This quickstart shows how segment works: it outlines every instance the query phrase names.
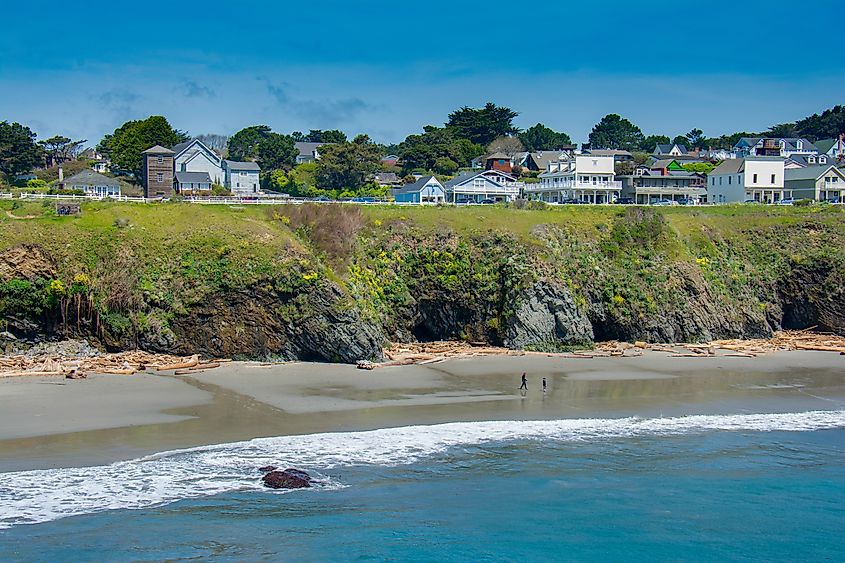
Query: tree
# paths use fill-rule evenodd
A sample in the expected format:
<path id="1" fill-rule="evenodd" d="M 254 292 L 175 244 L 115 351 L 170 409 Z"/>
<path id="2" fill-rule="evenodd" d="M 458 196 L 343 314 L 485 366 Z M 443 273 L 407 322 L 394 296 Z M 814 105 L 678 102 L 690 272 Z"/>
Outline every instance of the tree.
<path id="1" fill-rule="evenodd" d="M 190 139 L 187 134 L 173 128 L 163 116 L 152 116 L 144 120 L 128 121 L 111 134 L 105 136 L 97 147 L 100 152 L 108 156 L 117 168 L 132 171 L 137 177 L 141 176 L 143 161 L 142 152 L 156 145 L 170 147 Z"/>
<path id="2" fill-rule="evenodd" d="M 436 159 L 433 167 L 433 171 L 438 174 L 443 175 L 454 175 L 457 171 L 459 167 L 457 163 L 450 159 L 446 157 L 440 157 Z"/>
<path id="3" fill-rule="evenodd" d="M 666 144 L 670 144 L 670 140 L 668 136 L 662 135 L 651 135 L 644 138 L 640 146 L 640 150 L 650 153 L 655 152 L 657 145 Z"/>
<path id="4" fill-rule="evenodd" d="M 707 140 L 703 133 L 702 129 L 693 128 L 686 136 L 686 143 L 687 148 L 691 150 L 697 148 L 705 148 L 707 145 Z"/>
<path id="5" fill-rule="evenodd" d="M 499 137 L 488 145 L 487 150 L 487 154 L 502 153 L 509 157 L 513 157 L 526 150 L 518 137 Z"/>
<path id="6" fill-rule="evenodd" d="M 556 132 L 541 123 L 536 124 L 518 135 L 518 137 L 527 151 L 533 152 L 540 151 L 550 151 L 562 149 L 565 146 L 571 144 L 571 138 L 565 133 Z"/>
<path id="7" fill-rule="evenodd" d="M 617 114 L 608 114 L 600 122 L 595 125 L 589 136 L 589 147 L 593 149 L 614 149 L 631 151 L 641 147 L 645 137 L 639 127 Z"/>
<path id="8" fill-rule="evenodd" d="M 201 142 L 209 148 L 222 154 L 226 150 L 229 137 L 225 135 L 217 134 L 203 134 L 195 137 L 195 139 Z"/>
<path id="9" fill-rule="evenodd" d="M 321 188 L 344 190 L 359 190 L 365 185 L 369 177 L 379 169 L 381 154 L 378 145 L 372 142 L 367 135 L 358 135 L 352 142 L 348 142 L 325 145 L 317 162 L 316 177 Z"/>
<path id="10" fill-rule="evenodd" d="M 705 174 L 709 174 L 715 168 L 714 164 L 707 162 L 697 162 L 695 163 L 691 163 L 683 164 L 682 167 L 686 170 L 690 172 Z"/>
<path id="11" fill-rule="evenodd" d="M 256 160 L 258 157 L 259 147 L 261 143 L 267 136 L 272 131 L 270 127 L 265 125 L 257 125 L 244 128 L 228 139 L 228 154 L 230 159 L 237 161 L 245 161 Z"/>
<path id="12" fill-rule="evenodd" d="M 678 135 L 680 136 L 676 136 L 672 141 L 672 144 L 676 145 L 685 146 L 689 148 L 687 145 L 688 141 L 687 137 Z"/>
<path id="13" fill-rule="evenodd" d="M 294 166 L 299 152 L 295 147 L 293 139 L 289 136 L 276 133 L 270 132 L 259 142 L 257 161 L 264 172 L 269 172 L 273 170 L 288 170 Z"/>
<path id="14" fill-rule="evenodd" d="M 403 161 L 405 171 L 421 170 L 426 171 L 433 171 L 438 158 L 444 158 L 455 162 L 459 167 L 468 165 L 472 159 L 484 153 L 484 148 L 464 138 L 457 138 L 454 130 L 447 128 L 440 128 L 432 126 L 425 126 L 423 134 L 409 135 L 397 148 L 397 153 Z"/>
<path id="15" fill-rule="evenodd" d="M 73 141 L 68 137 L 58 135 L 38 142 L 43 148 L 45 153 L 47 166 L 54 166 L 75 158 L 80 151 L 82 146 L 87 140 Z"/>
<path id="16" fill-rule="evenodd" d="M 449 114 L 446 126 L 452 129 L 456 137 L 467 139 L 473 143 L 485 146 L 498 137 L 514 135 L 520 132 L 513 124 L 513 119 L 519 114 L 509 108 L 497 106 L 489 101 L 482 109 L 476 109 L 465 106 Z"/>
<path id="17" fill-rule="evenodd" d="M 9 177 L 28 172 L 41 163 L 43 156 L 42 149 L 35 141 L 36 135 L 29 128 L 18 123 L 11 123 L 4 121 L 0 123 L 0 171 Z"/>

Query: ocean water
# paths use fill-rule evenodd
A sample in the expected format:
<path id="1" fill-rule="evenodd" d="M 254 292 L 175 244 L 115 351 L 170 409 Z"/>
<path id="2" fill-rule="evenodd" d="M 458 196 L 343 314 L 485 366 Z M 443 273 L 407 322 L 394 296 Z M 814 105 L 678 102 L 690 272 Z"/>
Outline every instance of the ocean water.
<path id="1" fill-rule="evenodd" d="M 845 561 L 845 410 L 772 414 L 689 416 L 685 417 L 459 423 L 359 432 L 273 438 L 170 452 L 100 467 L 0 473 L 0 559 L 7 561 L 144 561 L 200 559 L 227 561 L 335 561 L 358 560 L 447 561 L 483 560 L 570 561 Z M 311 490 L 279 492 L 262 489 L 257 468 L 269 463 L 306 469 L 322 483 Z"/>

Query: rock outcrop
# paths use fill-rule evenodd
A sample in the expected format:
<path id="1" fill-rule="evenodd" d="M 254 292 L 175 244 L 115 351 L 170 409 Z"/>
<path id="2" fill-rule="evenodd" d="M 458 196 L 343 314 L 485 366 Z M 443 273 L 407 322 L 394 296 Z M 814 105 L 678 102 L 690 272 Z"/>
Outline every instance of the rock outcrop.
<path id="1" fill-rule="evenodd" d="M 517 348 L 535 347 L 539 348 L 581 344 L 593 341 L 593 328 L 585 311 L 580 310 L 569 290 L 565 288 L 544 283 L 537 283 L 517 298 L 513 314 L 505 320 L 503 344 L 508 347 Z"/>
<path id="2" fill-rule="evenodd" d="M 274 489 L 289 489 L 310 488 L 312 480 L 308 474 L 302 471 L 294 469 L 287 469 L 282 471 L 275 470 L 271 471 L 263 476 L 262 481 L 266 487 Z"/>

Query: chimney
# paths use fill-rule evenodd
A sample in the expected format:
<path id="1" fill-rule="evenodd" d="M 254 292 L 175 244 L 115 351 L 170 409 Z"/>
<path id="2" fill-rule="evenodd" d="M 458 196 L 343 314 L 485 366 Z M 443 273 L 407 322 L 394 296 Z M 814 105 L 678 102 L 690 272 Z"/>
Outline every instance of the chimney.
<path id="1" fill-rule="evenodd" d="M 59 189 L 64 189 L 64 176 L 63 169 L 61 165 L 59 165 L 58 172 L 58 185 Z"/>

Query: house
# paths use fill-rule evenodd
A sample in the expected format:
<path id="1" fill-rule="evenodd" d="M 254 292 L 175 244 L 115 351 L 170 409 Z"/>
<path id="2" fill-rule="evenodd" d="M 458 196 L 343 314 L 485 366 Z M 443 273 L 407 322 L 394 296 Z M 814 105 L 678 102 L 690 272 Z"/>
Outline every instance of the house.
<path id="1" fill-rule="evenodd" d="M 789 169 L 785 171 L 785 188 L 791 192 L 793 197 L 800 199 L 811 199 L 817 201 L 832 201 L 838 203 L 845 202 L 845 172 L 831 164 L 825 165 L 808 166 L 803 168 Z"/>
<path id="2" fill-rule="evenodd" d="M 653 154 L 657 156 L 666 157 L 666 156 L 677 157 L 689 154 L 689 152 L 684 145 L 674 144 L 657 144 Z"/>
<path id="3" fill-rule="evenodd" d="M 177 171 L 175 174 L 176 192 L 183 195 L 210 195 L 214 183 L 207 172 L 193 172 Z"/>
<path id="4" fill-rule="evenodd" d="M 802 168 L 810 166 L 817 166 L 821 165 L 832 164 L 834 159 L 825 154 L 815 154 L 803 155 L 795 154 L 785 159 L 785 168 L 788 169 Z"/>
<path id="5" fill-rule="evenodd" d="M 494 170 L 502 172 L 506 174 L 512 174 L 514 163 L 513 158 L 501 153 L 493 153 L 495 154 L 488 155 L 485 160 L 485 170 Z"/>
<path id="6" fill-rule="evenodd" d="M 224 185 L 224 175 L 221 157 L 198 139 L 194 139 L 177 145 L 171 148 L 175 152 L 174 159 L 175 172 L 206 173 L 213 184 Z"/>
<path id="7" fill-rule="evenodd" d="M 102 174 L 108 171 L 111 164 L 109 159 L 105 157 L 94 148 L 87 148 L 80 153 L 78 157 L 79 160 L 85 160 L 90 161 L 92 170 L 98 173 Z"/>
<path id="8" fill-rule="evenodd" d="M 842 134 L 836 139 L 821 140 L 814 143 L 819 152 L 820 155 L 823 154 L 835 159 L 845 158 L 845 134 Z"/>
<path id="9" fill-rule="evenodd" d="M 675 159 L 655 161 L 651 166 L 638 166 L 633 174 L 618 177 L 622 183 L 622 195 L 633 199 L 636 204 L 648 204 L 662 200 L 668 200 L 672 201 L 685 200 L 696 202 L 704 201 L 707 195 L 705 175 L 688 171 Z"/>
<path id="10" fill-rule="evenodd" d="M 298 152 L 296 159 L 296 165 L 315 161 L 320 158 L 319 149 L 325 143 L 305 142 L 295 142 L 295 147 Z"/>
<path id="11" fill-rule="evenodd" d="M 145 197 L 169 197 L 173 195 L 174 183 L 174 160 L 175 152 L 159 145 L 157 145 L 142 152 L 143 161 L 142 180 Z"/>
<path id="12" fill-rule="evenodd" d="M 390 154 L 383 157 L 380 162 L 382 166 L 386 166 L 390 167 L 397 166 L 400 160 L 399 156 L 394 154 Z"/>
<path id="13" fill-rule="evenodd" d="M 698 155 L 701 160 L 705 161 L 714 162 L 737 158 L 736 153 L 730 150 L 724 149 L 712 149 L 699 151 Z"/>
<path id="14" fill-rule="evenodd" d="M 524 166 L 528 169 L 534 171 L 547 171 L 551 162 L 558 162 L 570 158 L 574 152 L 574 147 L 572 150 L 540 151 L 528 153 Z"/>
<path id="15" fill-rule="evenodd" d="M 483 169 L 486 162 L 486 155 L 482 155 L 472 159 L 470 162 L 470 168 L 474 170 L 478 170 Z"/>
<path id="16" fill-rule="evenodd" d="M 444 184 L 448 201 L 455 203 L 479 203 L 485 200 L 502 201 L 511 201 L 519 197 L 524 183 L 519 181 L 515 177 L 497 170 L 463 172 Z"/>
<path id="17" fill-rule="evenodd" d="M 785 158 L 797 154 L 819 154 L 818 150 L 809 140 L 801 138 L 773 138 L 751 137 L 742 137 L 733 148 L 738 157 L 759 156 L 769 157 L 778 156 Z"/>
<path id="18" fill-rule="evenodd" d="M 223 160 L 223 166 L 225 182 L 225 187 L 235 195 L 248 195 L 260 193 L 260 168 L 258 164 L 254 162 L 240 162 L 228 160 Z"/>
<path id="19" fill-rule="evenodd" d="M 773 203 L 792 197 L 791 191 L 785 189 L 784 178 L 785 168 L 783 159 L 775 157 L 748 157 L 724 161 L 709 174 L 707 190 L 708 203 L 731 203 L 749 201 L 756 201 L 762 203 Z"/>
<path id="20" fill-rule="evenodd" d="M 116 179 L 107 177 L 92 170 L 85 170 L 63 181 L 65 189 L 82 191 L 87 195 L 102 197 L 119 197 L 121 194 L 120 184 Z"/>
<path id="21" fill-rule="evenodd" d="M 394 188 L 403 187 L 403 180 L 395 173 L 391 172 L 378 172 L 374 174 L 373 179 L 379 186 Z"/>
<path id="22" fill-rule="evenodd" d="M 592 153 L 584 155 L 578 155 L 556 162 L 550 162 L 547 170 L 539 175 L 540 184 L 531 184 L 525 188 L 525 196 L 551 203 L 558 203 L 571 200 L 593 203 L 611 203 L 621 195 L 622 183 L 615 179 L 615 154 L 597 155 Z"/>
<path id="23" fill-rule="evenodd" d="M 446 201 L 446 192 L 444 186 L 433 176 L 425 176 L 413 183 L 397 189 L 393 191 L 393 195 L 396 202 L 401 203 L 430 204 L 442 203 Z"/>

